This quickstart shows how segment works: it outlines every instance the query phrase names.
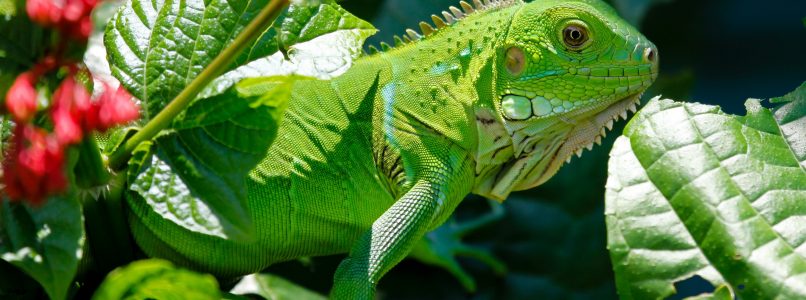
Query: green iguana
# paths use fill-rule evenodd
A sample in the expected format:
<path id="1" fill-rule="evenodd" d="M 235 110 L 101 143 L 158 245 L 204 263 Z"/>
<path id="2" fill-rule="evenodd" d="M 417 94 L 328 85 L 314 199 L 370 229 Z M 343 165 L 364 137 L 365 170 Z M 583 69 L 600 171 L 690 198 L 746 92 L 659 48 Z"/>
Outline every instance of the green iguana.
<path id="1" fill-rule="evenodd" d="M 309 80 L 296 83 L 277 138 L 264 161 L 249 175 L 248 203 L 256 234 L 252 242 L 231 241 L 187 230 L 153 212 L 145 202 L 129 196 L 130 222 L 136 242 L 150 256 L 166 258 L 183 265 L 223 277 L 233 277 L 260 271 L 271 264 L 296 258 L 350 252 L 336 271 L 332 296 L 338 299 L 371 299 L 379 279 L 412 251 L 425 234 L 441 225 L 469 192 L 502 201 L 513 191 L 527 189 L 547 181 L 567 159 L 598 142 L 616 119 L 634 109 L 641 95 L 654 81 L 658 68 L 657 48 L 604 3 L 597 0 L 539 0 L 527 4 L 517 0 L 475 0 L 432 17 L 434 25 L 421 23 L 421 34 L 409 29 L 400 46 L 382 45 L 384 51 L 359 58 L 346 73 L 332 80 Z"/>

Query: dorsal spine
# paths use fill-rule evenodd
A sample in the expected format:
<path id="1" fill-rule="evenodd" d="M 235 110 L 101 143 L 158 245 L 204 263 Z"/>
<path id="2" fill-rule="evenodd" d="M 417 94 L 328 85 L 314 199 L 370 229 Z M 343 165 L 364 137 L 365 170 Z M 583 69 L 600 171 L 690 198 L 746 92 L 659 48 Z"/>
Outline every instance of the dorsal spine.
<path id="1" fill-rule="evenodd" d="M 419 23 L 420 32 L 410 29 L 405 29 L 405 34 L 401 37 L 397 35 L 393 35 L 394 46 L 391 46 L 384 42 L 380 42 L 380 49 L 374 46 L 369 46 L 369 54 L 388 51 L 394 48 L 420 40 L 437 32 L 442 29 L 453 25 L 465 18 L 468 15 L 508 7 L 522 3 L 522 0 L 472 0 L 473 4 L 463 1 L 458 2 L 461 9 L 454 6 L 450 6 L 447 11 L 442 11 L 442 17 L 435 15 L 431 15 L 431 20 L 433 25 L 423 21 Z"/>

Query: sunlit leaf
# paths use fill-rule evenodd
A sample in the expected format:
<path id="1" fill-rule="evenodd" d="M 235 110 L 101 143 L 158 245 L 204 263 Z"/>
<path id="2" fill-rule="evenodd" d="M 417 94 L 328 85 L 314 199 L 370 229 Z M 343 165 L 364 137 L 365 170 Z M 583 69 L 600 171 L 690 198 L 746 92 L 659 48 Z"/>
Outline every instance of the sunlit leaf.
<path id="1" fill-rule="evenodd" d="M 12 203 L 7 199 L 0 200 L 0 257 L 4 260 L 19 268 L 40 283 L 51 299 L 65 299 L 69 288 L 77 271 L 79 261 L 82 256 L 82 249 L 84 242 L 83 218 L 80 205 L 77 199 L 70 197 L 51 197 L 40 207 L 32 207 L 26 204 L 18 203 Z"/>
<path id="2" fill-rule="evenodd" d="M 197 273 L 176 267 L 166 261 L 155 259 L 148 259 L 134 262 L 111 272 L 96 291 L 92 299 L 96 300 L 139 299 L 182 299 L 217 300 L 221 298 L 216 279 L 211 275 Z"/>
<path id="3" fill-rule="evenodd" d="M 653 100 L 632 120 L 611 153 L 606 197 L 609 247 L 617 279 L 619 294 L 624 299 L 660 299 L 674 293 L 673 283 L 695 275 L 701 276 L 716 286 L 725 284 L 742 299 L 806 298 L 806 230 L 806 173 L 793 152 L 799 139 L 786 138 L 806 136 L 806 126 L 786 127 L 804 117 L 806 110 L 801 109 L 772 111 L 761 106 L 758 100 L 747 100 L 748 116 L 733 116 L 721 112 L 718 107 L 661 100 Z M 789 103 L 800 108 L 802 98 Z"/>
<path id="4" fill-rule="evenodd" d="M 377 32 L 372 25 L 354 16 L 331 1 L 323 1 L 323 3 L 311 6 L 292 6 L 284 20 L 279 34 L 282 47 L 287 47 L 287 52 L 276 52 L 268 56 L 254 60 L 223 75 L 213 81 L 201 95 L 208 96 L 216 94 L 242 79 L 253 77 L 294 74 L 304 76 L 326 79 L 340 75 L 347 71 L 354 61 L 363 54 L 362 46 L 367 38 Z"/>
<path id="5" fill-rule="evenodd" d="M 268 300 L 323 300 L 328 298 L 323 296 L 275 275 L 269 274 L 254 274 L 243 277 L 230 292 L 239 295 L 258 295 Z"/>

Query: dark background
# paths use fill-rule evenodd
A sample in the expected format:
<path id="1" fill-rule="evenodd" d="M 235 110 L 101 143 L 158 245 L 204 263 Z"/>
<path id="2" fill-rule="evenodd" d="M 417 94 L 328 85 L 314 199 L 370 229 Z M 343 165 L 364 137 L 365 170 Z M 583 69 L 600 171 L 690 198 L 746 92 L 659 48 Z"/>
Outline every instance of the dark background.
<path id="1" fill-rule="evenodd" d="M 489 249 L 509 266 L 509 272 L 503 277 L 494 276 L 490 269 L 474 260 L 460 259 L 463 266 L 476 278 L 479 288 L 476 294 L 467 294 L 455 279 L 446 271 L 411 260 L 404 261 L 383 278 L 379 286 L 379 296 L 386 299 L 617 299 L 610 259 L 606 247 L 606 232 L 603 211 L 608 152 L 613 141 L 625 124 L 621 121 L 603 144 L 567 165 L 551 180 L 538 188 L 515 194 L 504 203 L 506 217 L 501 221 L 478 231 L 465 239 L 471 244 Z M 661 71 L 655 86 L 645 95 L 647 99 L 658 94 L 681 101 L 693 101 L 721 106 L 728 113 L 744 114 L 744 99 L 781 96 L 793 90 L 806 79 L 806 1 L 798 0 L 729 0 L 711 1 L 689 0 L 613 0 L 615 6 L 659 47 Z M 374 0 L 346 0 L 339 3 L 356 15 L 374 24 L 381 31 L 367 43 L 390 42 L 393 34 L 401 34 L 407 28 L 418 28 L 417 23 L 459 2 L 454 1 Z M 325 294 L 332 284 L 332 275 L 342 256 L 333 256 L 302 262 L 297 261 L 272 266 L 269 271 Z M 459 222 L 478 216 L 490 210 L 482 199 L 470 196 L 455 213 Z M 678 283 L 679 292 L 673 299 L 713 290 L 705 281 L 693 279 Z"/>

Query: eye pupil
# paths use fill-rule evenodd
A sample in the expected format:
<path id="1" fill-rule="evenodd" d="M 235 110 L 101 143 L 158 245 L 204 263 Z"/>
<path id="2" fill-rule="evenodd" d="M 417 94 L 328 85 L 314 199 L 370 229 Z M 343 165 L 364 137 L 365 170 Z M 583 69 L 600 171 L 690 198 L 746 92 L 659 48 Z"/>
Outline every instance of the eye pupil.
<path id="1" fill-rule="evenodd" d="M 585 28 L 574 25 L 570 25 L 563 30 L 564 41 L 566 45 L 572 48 L 577 48 L 583 45 L 588 39 L 587 33 Z"/>

